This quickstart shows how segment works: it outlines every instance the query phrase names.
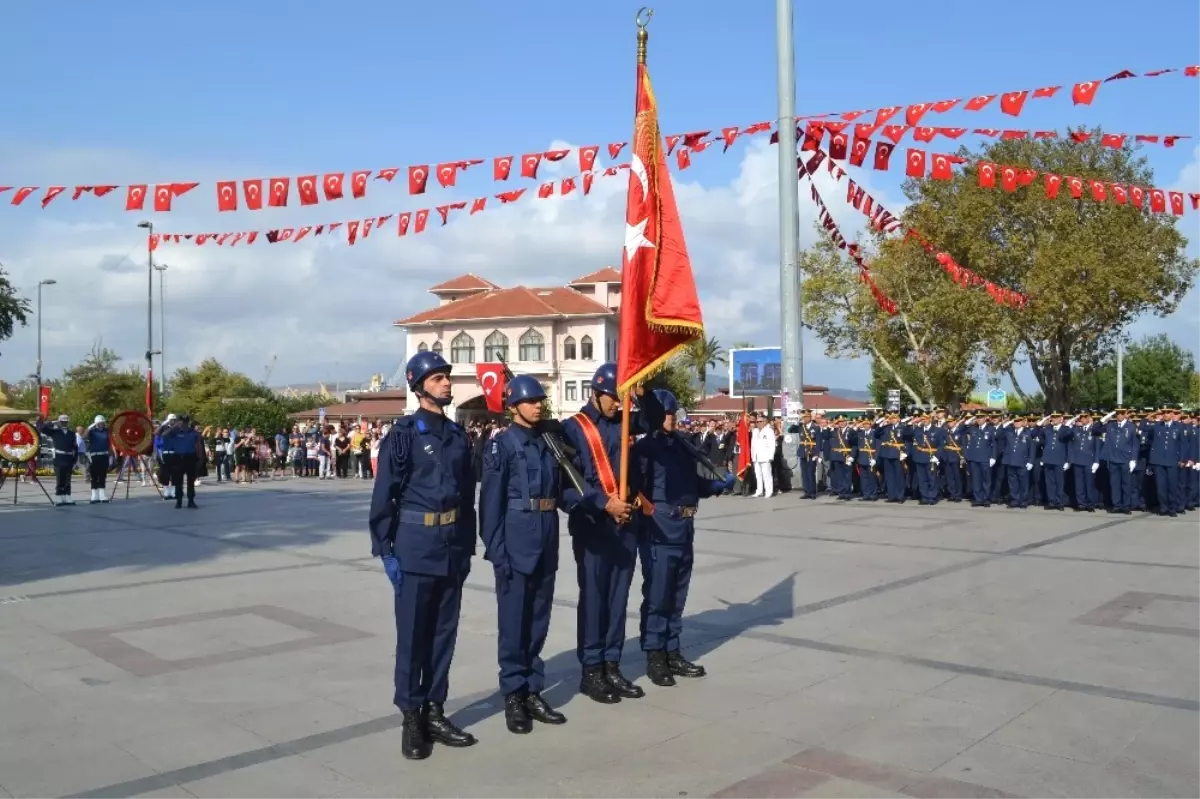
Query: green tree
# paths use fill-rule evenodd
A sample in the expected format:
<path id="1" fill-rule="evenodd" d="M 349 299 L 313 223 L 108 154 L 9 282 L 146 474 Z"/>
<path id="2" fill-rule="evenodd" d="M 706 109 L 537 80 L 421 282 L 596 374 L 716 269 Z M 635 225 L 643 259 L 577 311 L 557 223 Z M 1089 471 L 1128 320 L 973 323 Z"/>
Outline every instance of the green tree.
<path id="1" fill-rule="evenodd" d="M 1125 405 L 1137 408 L 1146 407 L 1159 407 L 1166 403 L 1183 403 L 1194 402 L 1191 385 L 1196 367 L 1193 354 L 1170 340 L 1165 334 L 1145 337 L 1141 342 L 1129 345 L 1123 360 L 1123 400 Z M 1089 367 L 1081 369 L 1075 384 L 1075 391 L 1079 406 L 1115 408 L 1117 402 L 1117 374 L 1115 353 L 1108 353 L 1103 359 Z"/>
<path id="2" fill-rule="evenodd" d="M 696 393 L 688 365 L 675 358 L 644 384 L 647 390 L 664 389 L 671 391 L 677 399 L 681 408 L 685 409 L 693 406 L 696 401 Z"/>
<path id="3" fill-rule="evenodd" d="M 976 330 L 982 335 L 984 364 L 993 374 L 1007 374 L 1018 396 L 1026 395 L 1013 373 L 1016 365 L 1027 361 L 1047 402 L 1056 409 L 1071 406 L 1074 395 L 1073 371 L 1093 353 L 1110 351 L 1131 321 L 1146 313 L 1162 316 L 1172 313 L 1196 278 L 1197 262 L 1185 256 L 1186 241 L 1169 215 L 1146 213 L 1129 205 L 1072 198 L 1065 181 L 1056 200 L 1047 198 L 1041 178 L 1012 192 L 978 186 L 979 161 L 1026 166 L 1038 171 L 1126 185 L 1154 186 L 1154 175 L 1135 149 L 1102 147 L 1098 130 L 1083 144 L 1067 138 L 995 142 L 976 154 L 959 150 L 970 165 L 950 181 L 908 181 L 903 188 L 910 201 L 903 220 L 953 256 L 957 263 L 1002 286 L 1021 291 L 1030 298 L 1025 308 L 1011 309 L 989 301 L 980 304 L 966 317 L 949 307 L 946 311 L 958 320 L 959 333 L 972 339 Z M 964 298 L 987 295 L 973 288 L 960 293 Z M 903 306 L 907 297 L 894 297 Z"/>
<path id="4" fill-rule="evenodd" d="M 1200 408 L 1200 372 L 1193 372 L 1189 378 L 1189 386 L 1186 401 L 1193 409 Z"/>
<path id="5" fill-rule="evenodd" d="M 276 431 L 289 425 L 288 414 L 298 410 L 306 410 L 326 404 L 329 398 L 311 395 L 289 398 L 280 397 L 268 388 L 243 374 L 229 370 L 218 361 L 210 357 L 194 369 L 184 368 L 177 371 L 170 381 L 171 390 L 167 402 L 167 410 L 179 414 L 188 413 L 201 425 L 206 426 L 246 428 L 253 427 L 260 431 Z"/>
<path id="6" fill-rule="evenodd" d="M 726 353 L 715 337 L 694 339 L 678 357 L 679 365 L 695 374 L 698 378 L 701 396 L 707 396 L 707 382 L 708 370 L 727 363 Z"/>
<path id="7" fill-rule="evenodd" d="M 146 381 L 135 365 L 120 369 L 120 358 L 116 353 L 97 342 L 87 357 L 81 362 L 67 369 L 60 379 L 51 381 L 51 416 L 67 413 L 75 424 L 89 424 L 95 415 L 100 414 L 108 418 L 124 410 L 145 410 Z"/>
<path id="8" fill-rule="evenodd" d="M 25 326 L 30 309 L 29 300 L 17 295 L 16 290 L 8 279 L 7 272 L 0 267 L 0 341 L 5 341 L 13 335 L 16 325 Z"/>

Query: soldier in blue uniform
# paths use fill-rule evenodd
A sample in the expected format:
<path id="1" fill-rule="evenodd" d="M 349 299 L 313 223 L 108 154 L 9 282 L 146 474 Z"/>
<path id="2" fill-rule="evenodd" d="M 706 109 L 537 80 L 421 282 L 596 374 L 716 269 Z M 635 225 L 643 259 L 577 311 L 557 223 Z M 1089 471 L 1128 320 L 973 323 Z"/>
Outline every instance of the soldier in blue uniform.
<path id="1" fill-rule="evenodd" d="M 993 470 L 999 453 L 996 431 L 986 415 L 981 414 L 969 420 L 966 436 L 965 458 L 968 464 L 972 507 L 989 507 L 991 503 Z"/>
<path id="2" fill-rule="evenodd" d="M 1138 450 L 1135 467 L 1131 477 L 1131 485 L 1132 499 L 1131 506 L 1133 510 L 1144 511 L 1147 507 L 1146 498 L 1149 492 L 1148 458 L 1149 452 L 1150 428 L 1153 424 L 1152 417 L 1156 409 L 1150 408 L 1144 408 L 1142 413 L 1136 415 L 1135 424 L 1138 437 Z"/>
<path id="3" fill-rule="evenodd" d="M 862 420 L 861 425 L 853 431 L 852 443 L 854 450 L 854 458 L 858 469 L 860 492 L 859 501 L 877 501 L 878 487 L 875 470 L 877 463 L 878 448 L 876 438 L 876 427 L 873 416 L 869 415 Z"/>
<path id="4" fill-rule="evenodd" d="M 622 413 L 617 394 L 616 365 L 612 362 L 601 365 L 592 377 L 592 395 L 579 413 L 563 422 L 564 436 L 574 451 L 573 463 L 583 476 L 587 489 L 582 496 L 571 486 L 565 487 L 563 499 L 569 513 L 568 524 L 577 570 L 579 601 L 577 611 L 577 653 L 582 669 L 580 692 L 597 702 L 608 704 L 644 696 L 644 690 L 630 681 L 621 673 L 620 662 L 624 646 L 628 597 L 637 555 L 639 518 L 633 503 L 619 496 Z M 630 434 L 648 433 L 661 427 L 664 413 L 656 397 L 637 388 L 641 409 L 630 418 Z M 642 484 L 636 459 L 630 457 L 627 484 L 632 491 Z"/>
<path id="5" fill-rule="evenodd" d="M 825 443 L 824 458 L 830 465 L 829 487 L 840 501 L 850 501 L 853 487 L 853 469 L 854 451 L 851 437 L 852 433 L 847 430 L 845 416 L 838 416 L 834 421 L 834 425 Z"/>
<path id="6" fill-rule="evenodd" d="M 641 648 L 647 657 L 647 676 L 656 686 L 675 686 L 675 677 L 705 677 L 706 669 L 687 660 L 679 650 L 682 619 L 693 568 L 694 520 L 699 500 L 732 488 L 733 478 L 714 480 L 712 475 L 700 475 L 694 450 L 675 431 L 676 414 L 679 408 L 676 397 L 667 390 L 657 390 L 653 393 L 665 412 L 661 429 L 652 431 L 637 443 L 633 454 L 639 459 L 643 480 L 639 488 L 652 505 L 640 523 L 639 552 L 643 576 L 640 633 Z"/>
<path id="7" fill-rule="evenodd" d="M 71 428 L 69 416 L 63 413 L 53 425 L 45 423 L 39 425 L 39 431 L 51 439 L 53 446 L 53 462 L 56 478 L 55 505 L 75 505 L 71 495 L 71 486 L 73 469 L 78 457 L 78 441 L 75 431 Z"/>
<path id="8" fill-rule="evenodd" d="M 89 475 L 91 487 L 90 504 L 110 502 L 106 493 L 106 480 L 110 462 L 110 439 L 104 415 L 97 415 L 92 424 L 84 434 L 89 467 Z"/>
<path id="9" fill-rule="evenodd" d="M 1068 446 L 1063 437 L 1069 436 L 1069 429 L 1063 427 L 1063 413 L 1056 411 L 1051 413 L 1047 423 L 1041 426 L 1038 433 L 1041 446 L 1041 461 L 1045 486 L 1045 508 L 1064 511 L 1067 500 L 1064 484 L 1065 473 L 1070 467 L 1067 455 Z"/>
<path id="10" fill-rule="evenodd" d="M 801 422 L 797 430 L 799 437 L 799 444 L 797 452 L 798 462 L 801 473 L 802 488 L 804 493 L 804 499 L 814 500 L 818 498 L 817 479 L 817 463 L 821 458 L 821 449 L 820 445 L 821 431 L 820 427 L 813 422 L 811 412 L 806 410 L 801 414 Z"/>
<path id="11" fill-rule="evenodd" d="M 1196 425 L 1199 420 L 1196 411 L 1185 411 L 1181 420 L 1184 428 L 1183 469 L 1181 476 L 1181 491 L 1184 511 L 1195 510 L 1200 503 L 1200 428 Z"/>
<path id="12" fill-rule="evenodd" d="M 1114 411 L 1115 420 L 1103 420 L 1102 437 L 1099 458 L 1106 464 L 1110 491 L 1111 512 L 1128 515 L 1132 512 L 1133 500 L 1131 485 L 1133 473 L 1136 468 L 1140 441 L 1137 431 L 1128 419 L 1128 408 L 1119 408 Z"/>
<path id="13" fill-rule="evenodd" d="M 549 629 L 559 551 L 558 498 L 561 492 L 561 476 L 558 464 L 535 428 L 541 419 L 545 393 L 539 381 L 529 375 L 515 376 L 505 388 L 505 402 L 512 415 L 512 423 L 485 444 L 479 512 L 480 535 L 485 546 L 485 557 L 494 567 L 498 613 L 498 655 L 500 688 L 505 697 L 505 724 L 512 733 L 525 734 L 532 730 L 532 718 L 546 724 L 564 724 L 567 717 L 553 709 L 541 695 L 545 682 L 545 667 L 541 654 Z"/>
<path id="14" fill-rule="evenodd" d="M 1160 410 L 1165 418 L 1151 427 L 1149 433 L 1149 454 L 1148 463 L 1153 475 L 1159 515 L 1177 517 L 1182 510 L 1178 483 L 1181 463 L 1185 460 L 1183 456 L 1183 433 L 1177 409 L 1165 407 Z"/>
<path id="15" fill-rule="evenodd" d="M 898 414 L 893 412 L 888 414 L 885 424 L 880 427 L 876 437 L 879 443 L 878 459 L 881 463 L 884 483 L 888 503 L 903 503 L 905 499 L 904 493 L 905 487 L 902 461 L 907 458 L 906 447 L 901 437 L 902 431 Z"/>
<path id="16" fill-rule="evenodd" d="M 944 432 L 943 437 L 942 458 L 943 466 L 942 473 L 948 501 L 956 503 L 961 502 L 963 498 L 963 479 L 964 455 L 963 448 L 966 438 L 966 430 L 962 418 L 947 421 L 943 428 Z"/>
<path id="17" fill-rule="evenodd" d="M 1035 454 L 1033 437 L 1026 427 L 1027 417 L 1018 416 L 1013 419 L 1012 427 L 1005 437 L 1004 442 L 1003 461 L 1009 489 L 1009 508 L 1027 508 L 1030 501 L 1030 474 L 1032 470 Z"/>
<path id="18" fill-rule="evenodd" d="M 1066 424 L 1068 429 L 1065 435 L 1068 442 L 1068 460 L 1071 466 L 1077 511 L 1093 512 L 1099 504 L 1099 498 L 1095 486 L 1095 475 L 1099 467 L 1099 443 L 1092 433 L 1092 411 L 1084 410 Z"/>
<path id="19" fill-rule="evenodd" d="M 918 412 L 908 434 L 912 452 L 911 463 L 914 470 L 920 505 L 936 505 L 939 499 L 937 470 L 941 460 L 939 456 L 941 452 L 941 429 L 931 425 L 929 415 L 923 412 Z"/>
<path id="20" fill-rule="evenodd" d="M 472 746 L 477 740 L 445 717 L 444 709 L 459 620 L 463 584 L 468 576 L 476 532 L 475 481 L 467 433 L 445 417 L 444 410 L 451 402 L 450 365 L 436 352 L 420 352 L 406 364 L 406 379 L 419 404 L 418 411 L 395 422 L 382 443 L 369 516 L 373 555 L 380 557 L 393 588 L 397 637 L 394 702 L 403 715 L 401 755 L 409 759 L 424 759 L 432 753 L 431 741 L 454 747 Z"/>
<path id="21" fill-rule="evenodd" d="M 204 449 L 203 440 L 199 432 L 194 427 L 188 414 L 184 414 L 164 425 L 162 432 L 164 451 L 172 453 L 170 464 L 171 495 L 175 500 L 177 509 L 182 507 L 185 492 L 189 509 L 196 509 L 195 496 L 195 480 L 198 472 L 199 460 L 203 455 Z"/>

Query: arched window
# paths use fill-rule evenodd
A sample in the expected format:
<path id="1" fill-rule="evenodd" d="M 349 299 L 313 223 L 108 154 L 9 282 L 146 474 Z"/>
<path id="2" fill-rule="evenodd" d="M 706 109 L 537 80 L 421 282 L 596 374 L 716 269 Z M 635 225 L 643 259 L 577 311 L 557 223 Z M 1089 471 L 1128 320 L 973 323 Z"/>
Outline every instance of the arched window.
<path id="1" fill-rule="evenodd" d="M 423 342 L 418 345 L 418 353 L 428 352 L 428 346 Z"/>
<path id="2" fill-rule="evenodd" d="M 565 338 L 563 345 L 564 350 L 563 357 L 564 360 L 575 360 L 577 356 L 576 353 L 576 342 L 573 336 L 569 336 Z"/>
<path id="3" fill-rule="evenodd" d="M 484 362 L 493 363 L 501 360 L 508 361 L 508 337 L 496 329 L 484 340 Z"/>
<path id="4" fill-rule="evenodd" d="M 520 361 L 545 361 L 545 354 L 544 339 L 541 333 L 531 327 L 519 338 L 519 357 Z"/>
<path id="5" fill-rule="evenodd" d="M 439 355 L 443 353 L 443 346 L 441 340 L 435 342 L 432 348 L 432 352 L 439 354 Z"/>
<path id="6" fill-rule="evenodd" d="M 451 341 L 451 362 L 455 363 L 470 364 L 475 362 L 474 339 L 463 331 Z"/>
<path id="7" fill-rule="evenodd" d="M 581 358 L 588 361 L 593 360 L 593 343 L 590 336 L 584 335 L 581 340 L 580 343 Z"/>

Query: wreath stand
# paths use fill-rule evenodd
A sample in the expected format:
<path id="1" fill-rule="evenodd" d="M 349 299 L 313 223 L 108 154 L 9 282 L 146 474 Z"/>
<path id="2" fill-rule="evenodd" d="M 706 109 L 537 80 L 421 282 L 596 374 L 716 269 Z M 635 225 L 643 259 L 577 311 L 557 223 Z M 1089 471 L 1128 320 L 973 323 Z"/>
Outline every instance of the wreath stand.
<path id="1" fill-rule="evenodd" d="M 0 468 L 0 491 L 8 479 L 7 470 L 8 466 L 28 469 L 29 465 L 33 464 L 32 475 L 33 481 L 42 491 L 51 505 L 57 507 L 53 499 L 37 475 L 36 458 L 40 445 L 40 436 L 33 426 L 25 422 L 8 422 L 0 425 L 0 431 L 12 425 L 18 425 L 26 429 L 28 435 L 32 435 L 32 441 L 38 443 L 31 451 L 23 455 L 24 460 L 18 460 L 10 456 L 6 447 L 0 447 L 0 462 L 7 468 Z M 12 505 L 18 504 L 19 485 L 23 482 L 15 475 L 13 479 L 14 490 Z"/>
<path id="2" fill-rule="evenodd" d="M 141 466 L 145 474 L 149 475 L 151 484 L 162 498 L 163 494 L 162 489 L 154 475 L 154 471 L 149 457 L 138 453 L 123 452 L 119 453 L 122 458 L 122 462 L 114 479 L 114 483 L 119 485 L 123 478 L 125 487 L 124 499 L 129 499 L 131 487 L 131 480 L 137 466 Z M 118 499 L 119 491 L 113 491 L 112 500 Z"/>

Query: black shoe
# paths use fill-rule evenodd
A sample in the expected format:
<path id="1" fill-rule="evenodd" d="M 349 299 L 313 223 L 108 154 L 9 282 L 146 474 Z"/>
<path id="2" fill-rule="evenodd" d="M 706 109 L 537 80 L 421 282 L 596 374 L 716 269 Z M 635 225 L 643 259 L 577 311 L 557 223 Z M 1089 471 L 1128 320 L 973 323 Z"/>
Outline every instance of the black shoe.
<path id="1" fill-rule="evenodd" d="M 666 687 L 676 686 L 676 682 L 667 661 L 667 653 L 663 650 L 647 651 L 647 666 L 646 670 L 647 676 L 655 686 Z"/>
<path id="2" fill-rule="evenodd" d="M 530 693 L 525 697 L 524 706 L 530 717 L 542 723 L 553 725 L 566 724 L 567 717 L 550 706 L 539 693 Z"/>
<path id="3" fill-rule="evenodd" d="M 198 509 L 198 505 L 196 504 L 194 500 L 189 500 L 187 503 L 187 508 L 192 509 Z"/>
<path id="4" fill-rule="evenodd" d="M 181 501 L 176 501 L 175 506 L 176 509 L 181 509 L 183 506 Z"/>
<path id="5" fill-rule="evenodd" d="M 427 727 L 429 736 L 434 742 L 456 748 L 468 747 L 477 743 L 477 739 L 471 734 L 464 731 L 446 717 L 441 703 L 427 702 L 426 709 L 428 720 Z"/>
<path id="6" fill-rule="evenodd" d="M 619 663 L 609 662 L 604 664 L 604 676 L 615 692 L 622 698 L 636 699 L 644 697 L 645 693 L 643 689 L 629 681 L 620 671 Z"/>
<path id="7" fill-rule="evenodd" d="M 580 687 L 580 693 L 586 695 L 594 701 L 605 704 L 611 704 L 620 702 L 620 698 L 611 685 L 605 678 L 603 666 L 584 666 Z"/>
<path id="8" fill-rule="evenodd" d="M 697 678 L 706 676 L 706 671 L 704 667 L 693 663 L 685 659 L 680 652 L 675 651 L 667 653 L 667 663 L 671 673 L 675 675 L 687 678 Z"/>
<path id="9" fill-rule="evenodd" d="M 403 713 L 402 736 L 402 754 L 404 758 L 411 760 L 421 760 L 429 757 L 432 749 L 426 726 L 427 720 L 423 711 L 408 711 Z"/>
<path id="10" fill-rule="evenodd" d="M 532 723 L 525 705 L 525 697 L 518 691 L 505 696 L 505 720 L 507 728 L 510 732 L 517 734 L 529 734 L 532 729 Z"/>

